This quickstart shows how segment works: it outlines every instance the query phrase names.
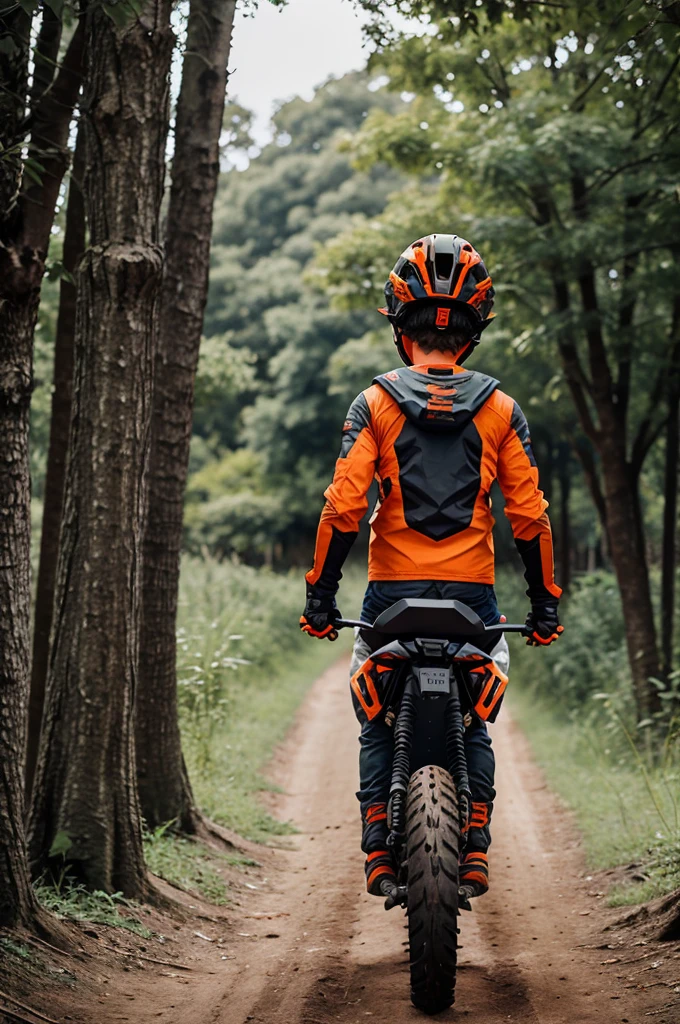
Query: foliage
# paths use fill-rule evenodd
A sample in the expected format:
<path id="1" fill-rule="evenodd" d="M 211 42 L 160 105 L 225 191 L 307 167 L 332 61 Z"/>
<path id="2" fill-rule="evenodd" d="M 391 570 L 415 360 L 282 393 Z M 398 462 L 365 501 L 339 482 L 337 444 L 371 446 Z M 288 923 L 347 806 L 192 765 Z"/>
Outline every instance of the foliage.
<path id="1" fill-rule="evenodd" d="M 111 894 L 100 891 L 88 891 L 85 886 L 64 878 L 57 886 L 42 878 L 36 885 L 35 890 L 39 902 L 45 909 L 59 917 L 127 929 L 145 937 L 151 937 L 151 932 L 137 916 L 143 910 L 135 902 L 127 899 L 120 893 Z"/>
<path id="2" fill-rule="evenodd" d="M 680 831 L 676 823 L 675 832 L 663 839 L 661 833 L 658 834 L 658 841 L 647 851 L 642 870 L 644 874 L 643 880 L 614 887 L 609 895 L 608 901 L 611 906 L 620 906 L 643 903 L 680 888 Z"/>
<path id="3" fill-rule="evenodd" d="M 531 692 L 531 677 L 520 677 L 515 663 L 512 670 L 511 709 L 530 739 L 535 756 L 549 785 L 575 813 L 579 829 L 583 836 L 589 865 L 594 869 L 602 869 L 632 862 L 640 863 L 658 879 L 659 890 L 671 891 L 674 886 L 670 871 L 663 879 L 649 861 L 656 856 L 660 865 L 672 856 L 678 828 L 678 782 L 680 767 L 680 754 L 676 751 L 673 761 L 643 772 L 635 758 L 612 745 L 596 723 L 587 723 L 576 713 L 569 715 L 557 710 L 553 703 Z M 534 660 L 539 671 L 537 656 Z"/>
<path id="4" fill-rule="evenodd" d="M 290 829 L 271 818 L 257 798 L 263 789 L 271 788 L 261 773 L 276 744 L 283 738 L 305 692 L 317 675 L 346 649 L 352 636 L 344 633 L 336 644 L 312 642 L 297 627 L 305 592 L 297 575 L 286 576 L 231 563 L 185 558 L 181 579 L 178 658 L 180 716 L 186 757 L 198 802 L 210 817 L 249 838 L 265 841 Z M 340 597 L 346 614 L 359 613 L 362 578 L 350 574 L 343 583 Z"/>
<path id="5" fill-rule="evenodd" d="M 24 944 L 7 937 L 0 937 L 0 948 L 4 953 L 12 955 L 21 960 L 29 961 L 34 958 L 34 954 L 29 947 Z"/>
<path id="6" fill-rule="evenodd" d="M 196 892 L 203 898 L 216 905 L 223 906 L 229 902 L 227 883 L 220 869 L 227 865 L 254 863 L 244 858 L 227 856 L 196 841 L 173 835 L 171 822 L 151 832 L 145 833 L 144 840 L 145 859 L 149 870 L 176 887 Z"/>
<path id="7" fill-rule="evenodd" d="M 637 873 L 647 879 L 641 884 L 613 888 L 611 900 L 615 905 L 648 899 L 677 887 L 677 860 L 673 866 L 680 824 L 680 734 L 677 699 L 667 702 L 663 720 L 652 734 L 647 723 L 638 726 L 632 701 L 621 604 L 613 575 L 601 572 L 579 578 L 563 608 L 564 635 L 558 644 L 540 652 L 516 642 L 511 643 L 510 705 L 526 733 L 549 783 L 574 811 L 585 840 L 589 863 L 595 868 L 607 868 L 635 860 Z M 522 615 L 525 605 L 517 577 L 501 572 L 497 588 L 504 612 L 511 621 Z"/>
<path id="8" fill-rule="evenodd" d="M 596 440 L 599 425 L 592 400 L 605 385 L 614 392 L 621 432 L 631 426 L 629 451 L 633 473 L 640 467 L 661 426 L 666 381 L 672 356 L 680 275 L 676 241 L 680 214 L 674 187 L 678 157 L 677 86 L 677 29 L 650 4 L 584 3 L 552 10 L 527 4 L 397 3 L 388 6 L 419 13 L 431 21 L 432 31 L 391 40 L 373 64 L 389 73 L 392 87 L 409 90 L 413 101 L 395 117 L 373 110 L 353 144 L 356 166 L 366 171 L 378 160 L 413 176 L 412 186 L 392 198 L 381 217 L 357 219 L 349 232 L 335 239 L 323 254 L 319 265 L 338 307 L 371 305 L 379 298 L 389 254 L 435 225 L 473 237 L 500 285 L 497 303 L 503 334 L 494 326 L 501 365 L 524 360 L 525 383 L 514 381 L 520 401 L 539 400 L 531 416 L 572 440 L 578 428 Z M 555 354 L 561 354 L 562 372 L 555 366 Z M 597 353 L 600 331 L 606 349 Z"/>

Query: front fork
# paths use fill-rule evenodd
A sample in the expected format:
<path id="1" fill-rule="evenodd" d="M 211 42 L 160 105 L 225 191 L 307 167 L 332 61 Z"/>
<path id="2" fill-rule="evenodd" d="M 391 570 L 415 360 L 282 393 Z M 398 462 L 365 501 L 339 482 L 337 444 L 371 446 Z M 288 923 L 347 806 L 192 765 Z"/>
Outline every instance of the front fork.
<path id="1" fill-rule="evenodd" d="M 407 681 L 395 725 L 393 766 L 388 808 L 388 823 L 390 830 L 386 843 L 395 853 L 399 864 L 405 839 L 406 819 L 406 797 L 410 776 L 411 752 L 418 710 L 418 700 L 429 699 L 421 696 L 415 675 L 411 675 Z M 455 665 L 452 671 L 449 695 L 445 705 L 446 747 L 446 757 L 448 769 L 454 781 L 458 801 L 461 835 L 465 835 L 469 826 L 472 800 L 464 744 L 465 726 L 460 697 L 459 670 Z"/>

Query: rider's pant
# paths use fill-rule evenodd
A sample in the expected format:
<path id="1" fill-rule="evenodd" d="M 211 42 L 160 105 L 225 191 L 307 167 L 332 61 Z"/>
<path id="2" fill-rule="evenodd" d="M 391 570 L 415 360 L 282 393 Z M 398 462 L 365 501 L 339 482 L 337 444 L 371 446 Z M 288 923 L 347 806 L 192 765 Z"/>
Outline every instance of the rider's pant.
<path id="1" fill-rule="evenodd" d="M 360 714 L 358 702 L 352 692 L 355 710 L 362 725 L 360 740 L 360 788 L 357 794 L 361 807 L 363 827 L 362 849 L 369 856 L 384 848 L 388 832 L 386 810 L 392 774 L 393 730 L 381 720 L 368 721 Z M 361 620 L 371 622 L 385 609 L 402 598 L 427 598 L 463 601 L 476 612 L 486 624 L 495 624 L 500 618 L 493 587 L 487 584 L 440 581 L 418 581 L 378 582 L 369 582 L 362 610 Z M 473 806 L 472 819 L 467 838 L 466 856 L 473 852 L 486 853 L 491 841 L 489 825 L 495 796 L 494 782 L 495 760 L 486 725 L 475 717 L 465 733 L 465 747 Z M 351 674 L 355 672 L 371 653 L 370 647 L 357 635 L 352 659 Z M 508 654 L 507 643 L 503 640 L 493 653 L 502 670 L 507 671 Z"/>

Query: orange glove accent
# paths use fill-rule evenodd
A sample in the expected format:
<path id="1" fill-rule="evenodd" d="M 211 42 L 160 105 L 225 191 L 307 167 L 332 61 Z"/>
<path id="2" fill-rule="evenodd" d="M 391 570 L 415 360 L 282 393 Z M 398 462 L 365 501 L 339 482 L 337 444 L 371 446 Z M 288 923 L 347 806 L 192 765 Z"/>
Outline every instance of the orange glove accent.
<path id="1" fill-rule="evenodd" d="M 528 646 L 548 646 L 557 641 L 564 631 L 564 626 L 558 625 L 553 633 L 546 637 L 541 636 L 536 630 L 526 640 Z"/>
<path id="2" fill-rule="evenodd" d="M 338 637 L 338 631 L 331 623 L 322 631 L 315 630 L 307 621 L 304 615 L 300 619 L 300 626 L 301 630 L 310 636 L 319 639 L 327 639 L 330 641 L 335 641 Z"/>

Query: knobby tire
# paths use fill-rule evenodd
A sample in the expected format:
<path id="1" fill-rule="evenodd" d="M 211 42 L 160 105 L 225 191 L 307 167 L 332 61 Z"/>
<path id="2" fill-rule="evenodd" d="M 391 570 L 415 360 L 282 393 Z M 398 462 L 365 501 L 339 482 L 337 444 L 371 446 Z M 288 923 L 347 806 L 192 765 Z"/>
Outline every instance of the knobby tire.
<path id="1" fill-rule="evenodd" d="M 454 1000 L 456 973 L 460 834 L 458 804 L 454 784 L 449 773 L 440 767 L 427 766 L 412 774 L 407 793 L 406 824 L 407 835 L 406 850 L 408 878 L 408 914 L 411 986 L 411 998 L 415 1007 L 428 1014 L 436 1014 L 451 1006 Z"/>

